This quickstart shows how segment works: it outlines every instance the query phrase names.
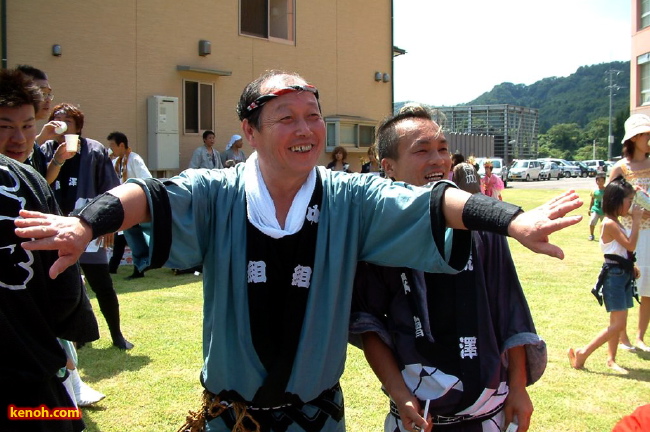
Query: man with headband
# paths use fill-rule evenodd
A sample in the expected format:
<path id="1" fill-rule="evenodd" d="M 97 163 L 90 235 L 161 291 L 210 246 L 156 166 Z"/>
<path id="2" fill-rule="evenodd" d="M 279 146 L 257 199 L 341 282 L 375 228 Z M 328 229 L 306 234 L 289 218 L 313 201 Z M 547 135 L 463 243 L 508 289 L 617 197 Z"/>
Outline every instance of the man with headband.
<path id="1" fill-rule="evenodd" d="M 347 345 L 348 317 L 357 260 L 441 272 L 455 272 L 465 267 L 470 247 L 468 231 L 460 231 L 447 246 L 450 258 L 445 258 L 444 226 L 461 229 L 488 229 L 511 235 L 533 250 L 562 258 L 562 250 L 548 242 L 548 234 L 579 222 L 580 216 L 562 217 L 582 204 L 575 193 L 564 194 L 550 205 L 524 213 L 518 207 L 465 193 L 448 185 L 427 189 L 396 185 L 378 177 L 331 172 L 315 165 L 325 149 L 326 130 L 316 90 L 299 75 L 271 70 L 245 87 L 237 108 L 244 137 L 256 151 L 245 163 L 228 170 L 188 170 L 167 181 L 132 179 L 89 204 L 75 217 L 68 218 L 25 212 L 16 232 L 20 237 L 37 239 L 23 244 L 26 249 L 58 249 L 61 259 L 49 270 L 53 277 L 75 261 L 91 238 L 150 220 L 151 224 L 149 255 L 139 266 L 183 268 L 204 265 L 204 326 L 202 383 L 205 388 L 204 406 L 188 424 L 196 430 L 206 419 L 208 431 L 223 431 L 235 428 L 292 431 L 345 431 L 342 394 L 338 381 L 343 371 Z"/>

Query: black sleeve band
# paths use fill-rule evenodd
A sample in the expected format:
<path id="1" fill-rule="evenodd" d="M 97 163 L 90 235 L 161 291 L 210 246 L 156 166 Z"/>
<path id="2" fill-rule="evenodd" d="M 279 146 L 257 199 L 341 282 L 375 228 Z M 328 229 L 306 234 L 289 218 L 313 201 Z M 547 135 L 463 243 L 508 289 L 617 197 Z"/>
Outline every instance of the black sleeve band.
<path id="1" fill-rule="evenodd" d="M 124 222 L 124 210 L 120 200 L 115 196 L 106 192 L 97 197 L 79 211 L 75 210 L 72 214 L 85 222 L 91 227 L 94 239 L 102 235 L 117 232 Z"/>
<path id="2" fill-rule="evenodd" d="M 441 255 L 444 256 L 445 247 L 445 233 L 447 226 L 443 211 L 444 205 L 444 195 L 447 188 L 452 187 L 456 188 L 457 186 L 450 182 L 444 181 L 438 181 L 432 187 L 430 201 L 430 213 L 432 234 L 436 245 Z M 468 260 L 471 247 L 471 233 L 466 230 L 458 230 L 454 229 L 451 253 L 448 263 L 453 268 L 460 271 L 464 268 Z"/>
<path id="3" fill-rule="evenodd" d="M 151 268 L 157 268 L 162 267 L 169 258 L 172 241 L 172 213 L 168 193 L 163 183 L 159 180 L 152 178 L 144 180 L 152 198 L 152 202 L 150 212 L 153 221 L 152 232 L 152 236 L 154 240 L 154 245 L 151 256 Z"/>
<path id="4" fill-rule="evenodd" d="M 470 197 L 463 208 L 462 217 L 463 223 L 468 230 L 493 232 L 504 236 L 508 236 L 508 226 L 515 216 L 524 211 L 520 207 L 492 198 L 478 192 Z"/>

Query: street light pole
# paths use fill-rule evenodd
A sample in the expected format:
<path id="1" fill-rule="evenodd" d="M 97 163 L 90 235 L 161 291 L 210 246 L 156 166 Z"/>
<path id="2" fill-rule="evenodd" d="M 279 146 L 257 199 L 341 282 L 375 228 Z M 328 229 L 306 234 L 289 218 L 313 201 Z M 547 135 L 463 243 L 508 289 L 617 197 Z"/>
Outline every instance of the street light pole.
<path id="1" fill-rule="evenodd" d="M 592 159 L 595 160 L 596 158 L 596 139 L 593 140 L 592 155 Z"/>
<path id="2" fill-rule="evenodd" d="M 607 159 L 610 160 L 612 159 L 612 150 L 614 139 L 612 132 L 612 100 L 614 95 L 614 91 L 620 88 L 618 85 L 613 84 L 613 78 L 614 74 L 618 75 L 621 71 L 611 69 L 606 72 L 609 74 L 609 84 L 607 88 L 609 89 L 609 116 L 608 139 L 608 146 Z"/>

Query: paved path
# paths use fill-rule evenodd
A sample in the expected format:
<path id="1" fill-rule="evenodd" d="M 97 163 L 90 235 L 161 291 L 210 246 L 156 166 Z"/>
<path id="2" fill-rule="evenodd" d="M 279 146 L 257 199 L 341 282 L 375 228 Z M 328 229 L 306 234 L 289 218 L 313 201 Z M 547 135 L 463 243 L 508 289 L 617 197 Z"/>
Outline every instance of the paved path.
<path id="1" fill-rule="evenodd" d="M 509 189 L 548 189 L 569 190 L 592 189 L 596 187 L 595 178 L 563 178 L 559 180 L 552 179 L 548 180 L 526 182 L 524 181 L 509 181 L 507 187 Z"/>

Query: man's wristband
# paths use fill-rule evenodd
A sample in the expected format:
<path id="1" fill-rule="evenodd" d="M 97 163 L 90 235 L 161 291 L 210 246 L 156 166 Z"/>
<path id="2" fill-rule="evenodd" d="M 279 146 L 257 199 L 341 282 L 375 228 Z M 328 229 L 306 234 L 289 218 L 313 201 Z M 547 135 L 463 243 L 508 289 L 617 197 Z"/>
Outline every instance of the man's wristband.
<path id="1" fill-rule="evenodd" d="M 515 216 L 524 211 L 520 207 L 492 198 L 480 193 L 476 193 L 471 196 L 466 203 L 463 209 L 462 218 L 463 223 L 467 229 L 478 231 L 488 231 L 507 236 L 508 234 L 508 226 Z"/>
<path id="2" fill-rule="evenodd" d="M 71 214 L 77 217 L 88 224 L 91 227 L 94 239 L 105 234 L 117 232 L 124 222 L 124 209 L 120 200 L 116 197 L 106 192 L 93 200 L 79 211 L 75 211 Z"/>
<path id="3" fill-rule="evenodd" d="M 57 158 L 53 157 L 52 161 L 54 165 L 58 167 L 62 167 L 64 165 L 65 161 L 65 159 L 63 162 L 59 163 L 56 159 Z"/>

